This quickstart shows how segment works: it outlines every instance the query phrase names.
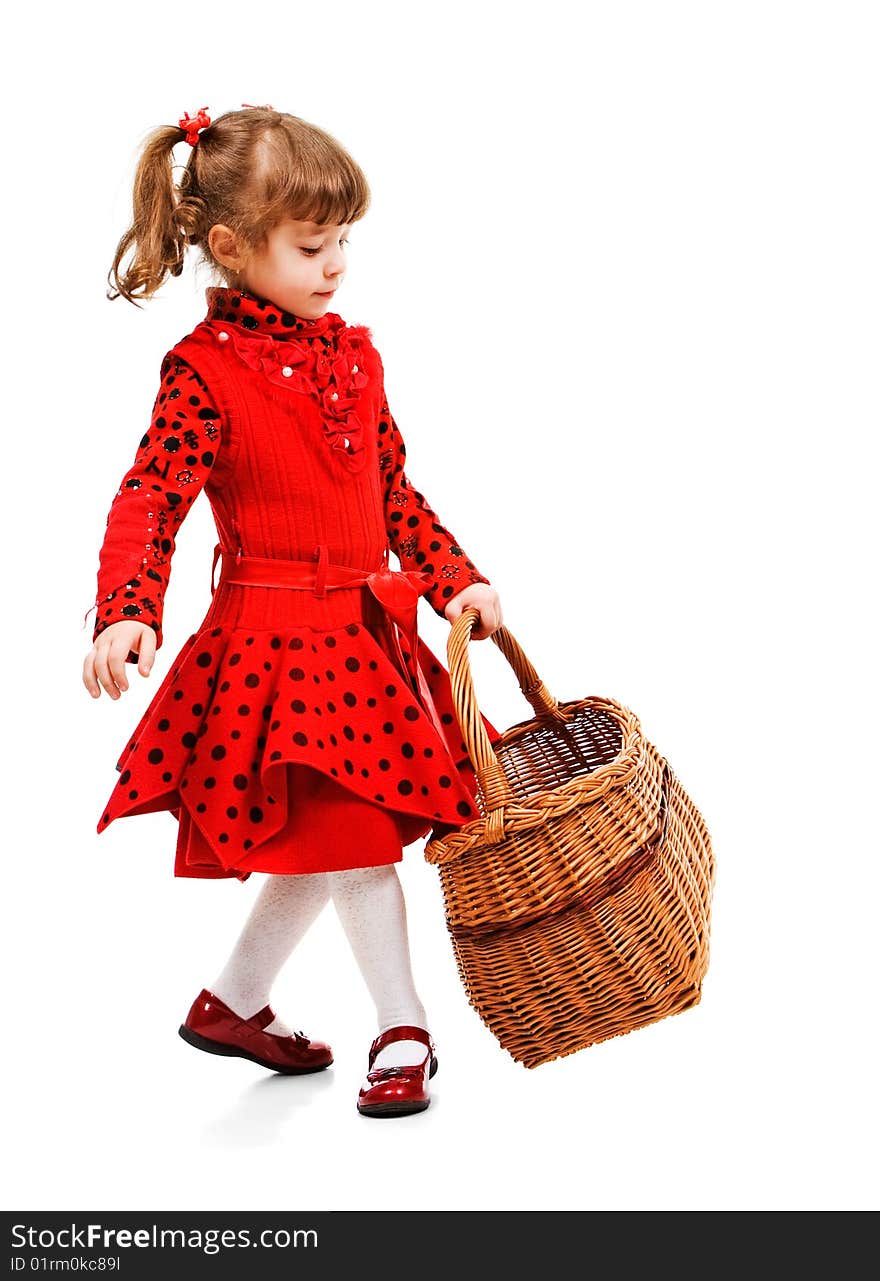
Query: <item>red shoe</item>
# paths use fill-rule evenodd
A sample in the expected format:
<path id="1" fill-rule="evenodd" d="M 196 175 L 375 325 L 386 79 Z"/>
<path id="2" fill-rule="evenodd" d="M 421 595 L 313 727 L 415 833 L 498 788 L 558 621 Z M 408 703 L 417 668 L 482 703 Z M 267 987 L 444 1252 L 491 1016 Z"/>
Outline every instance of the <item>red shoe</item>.
<path id="1" fill-rule="evenodd" d="M 248 1019 L 242 1019 L 212 993 L 203 989 L 193 1004 L 185 1021 L 179 1028 L 179 1035 L 189 1044 L 201 1050 L 219 1055 L 241 1057 L 252 1061 L 272 1071 L 285 1074 L 300 1074 L 318 1071 L 327 1067 L 334 1061 L 330 1047 L 322 1042 L 309 1040 L 301 1031 L 284 1037 L 263 1031 L 276 1017 L 268 1005 Z"/>
<path id="2" fill-rule="evenodd" d="M 432 1040 L 427 1030 L 414 1026 L 403 1025 L 388 1029 L 377 1036 L 370 1048 L 366 1084 L 360 1089 L 357 1106 L 360 1113 L 369 1116 L 399 1116 L 422 1111 L 428 1108 L 430 1101 L 427 1081 L 435 1075 L 438 1065 Z M 391 1043 L 404 1040 L 420 1041 L 428 1048 L 424 1059 L 416 1065 L 395 1066 L 373 1070 L 373 1064 L 380 1051 Z"/>

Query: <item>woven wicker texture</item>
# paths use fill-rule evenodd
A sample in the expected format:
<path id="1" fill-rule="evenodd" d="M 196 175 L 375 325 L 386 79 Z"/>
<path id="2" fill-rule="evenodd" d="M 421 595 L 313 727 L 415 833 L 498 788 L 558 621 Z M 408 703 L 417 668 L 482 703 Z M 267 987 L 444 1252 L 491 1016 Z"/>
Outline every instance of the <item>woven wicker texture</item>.
<path id="1" fill-rule="evenodd" d="M 511 1057 L 529 1069 L 697 1005 L 708 966 L 711 903 L 715 873 L 711 839 L 703 819 L 664 758 L 644 736 L 635 713 L 612 699 L 595 696 L 558 703 L 507 628 L 501 627 L 491 637 L 511 665 L 535 716 L 509 728 L 493 749 L 481 721 L 468 660 L 470 634 L 479 612 L 468 608 L 452 626 L 446 647 L 457 717 L 477 779 L 479 817 L 458 830 L 436 835 L 425 846 L 425 859 L 438 867 L 449 931 L 460 977 L 471 1004 Z"/>

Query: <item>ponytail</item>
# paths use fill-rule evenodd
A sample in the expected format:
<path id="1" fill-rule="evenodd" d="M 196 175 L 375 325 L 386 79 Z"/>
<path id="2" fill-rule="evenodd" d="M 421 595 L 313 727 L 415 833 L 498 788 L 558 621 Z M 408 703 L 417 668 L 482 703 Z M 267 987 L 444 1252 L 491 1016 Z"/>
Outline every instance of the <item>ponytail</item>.
<path id="1" fill-rule="evenodd" d="M 152 132 L 147 138 L 137 165 L 134 179 L 132 224 L 119 241 L 108 277 L 110 288 L 106 297 L 112 300 L 120 296 L 137 305 L 137 296 L 147 299 L 156 293 L 168 275 L 176 277 L 182 273 L 186 246 L 199 240 L 206 234 L 204 201 L 189 190 L 192 176 L 190 165 L 185 170 L 180 188 L 175 184 L 172 167 L 173 149 L 185 136 L 181 126 L 163 126 Z M 133 248 L 133 256 L 124 270 L 119 267 L 125 255 Z"/>

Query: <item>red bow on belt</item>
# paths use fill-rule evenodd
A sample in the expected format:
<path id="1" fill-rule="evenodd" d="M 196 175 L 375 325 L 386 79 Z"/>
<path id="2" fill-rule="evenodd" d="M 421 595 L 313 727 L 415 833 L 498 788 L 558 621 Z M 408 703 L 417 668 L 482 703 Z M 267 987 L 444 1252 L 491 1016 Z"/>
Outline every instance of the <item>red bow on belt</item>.
<path id="1" fill-rule="evenodd" d="M 431 575 L 420 571 L 393 571 L 387 565 L 365 577 L 366 585 L 388 614 L 405 639 L 409 657 L 401 650 L 399 637 L 393 636 L 402 665 L 409 674 L 415 692 L 424 709 L 431 717 L 441 737 L 443 732 L 430 692 L 418 661 L 417 607 L 419 598 L 428 590 L 432 583 Z"/>
<path id="2" fill-rule="evenodd" d="M 214 572 L 218 558 L 223 555 L 220 583 L 235 583 L 240 585 L 311 590 L 320 598 L 329 589 L 365 585 L 384 609 L 392 622 L 391 637 L 403 671 L 409 675 L 414 693 L 442 737 L 444 732 L 418 660 L 417 606 L 419 598 L 429 589 L 433 581 L 429 573 L 414 570 L 394 571 L 386 564 L 372 571 L 328 563 L 326 546 L 319 546 L 317 561 L 300 561 L 246 556 L 224 550 L 216 544 L 212 569 L 212 595 L 214 590 Z M 406 649 L 402 646 L 398 632 L 404 637 Z"/>
<path id="3" fill-rule="evenodd" d="M 428 590 L 432 582 L 431 575 L 420 571 L 395 571 L 386 565 L 368 574 L 364 581 L 375 597 L 406 634 L 410 633 L 415 625 L 418 599 Z"/>

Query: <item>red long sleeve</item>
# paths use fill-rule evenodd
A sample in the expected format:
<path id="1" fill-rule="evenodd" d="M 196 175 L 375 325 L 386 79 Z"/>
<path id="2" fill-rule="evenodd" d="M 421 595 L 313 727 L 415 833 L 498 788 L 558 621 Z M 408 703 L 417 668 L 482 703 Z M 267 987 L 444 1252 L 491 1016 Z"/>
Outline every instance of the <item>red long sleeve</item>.
<path id="1" fill-rule="evenodd" d="M 162 642 L 162 611 L 170 573 L 176 534 L 211 472 L 220 442 L 220 416 L 197 372 L 177 358 L 167 354 L 161 366 L 161 387 L 153 408 L 150 427 L 140 441 L 135 460 L 122 479 L 108 515 L 105 535 L 99 555 L 94 639 L 112 623 L 132 618 L 149 624 L 157 634 L 157 648 Z M 128 661 L 137 661 L 130 653 Z"/>
<path id="2" fill-rule="evenodd" d="M 384 397 L 378 428 L 379 467 L 384 477 L 385 523 L 391 549 L 398 558 L 403 569 L 415 569 L 432 574 L 436 582 L 423 596 L 440 617 L 445 617 L 444 610 L 449 601 L 471 583 L 491 581 L 481 574 L 405 473 L 406 446 Z"/>

